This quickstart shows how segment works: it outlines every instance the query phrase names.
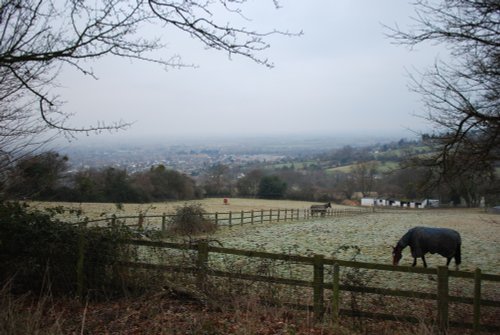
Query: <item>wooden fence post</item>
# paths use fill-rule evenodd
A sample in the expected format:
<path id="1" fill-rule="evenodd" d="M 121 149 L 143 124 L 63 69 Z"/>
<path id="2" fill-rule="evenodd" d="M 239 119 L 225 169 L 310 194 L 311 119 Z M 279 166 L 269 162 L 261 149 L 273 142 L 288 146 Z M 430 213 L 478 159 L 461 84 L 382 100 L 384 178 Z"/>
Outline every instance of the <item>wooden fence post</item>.
<path id="1" fill-rule="evenodd" d="M 207 278 L 208 258 L 208 241 L 200 241 L 198 244 L 198 251 L 196 264 L 197 272 L 197 286 L 199 290 L 204 290 Z"/>
<path id="2" fill-rule="evenodd" d="M 241 214 L 240 222 L 242 226 L 244 223 L 244 212 L 242 209 Z"/>
<path id="3" fill-rule="evenodd" d="M 86 218 L 84 223 L 80 224 L 78 246 L 78 258 L 76 266 L 77 278 L 77 295 L 80 300 L 83 301 L 85 288 L 85 273 L 84 268 L 85 256 L 86 242 L 84 234 L 85 228 L 87 224 L 88 219 Z"/>
<path id="4" fill-rule="evenodd" d="M 323 297 L 324 289 L 324 255 L 314 255 L 313 262 L 314 269 L 313 272 L 313 307 L 314 317 L 317 321 L 321 320 L 323 315 L 324 309 L 324 295 Z"/>
<path id="5" fill-rule="evenodd" d="M 278 209 L 277 220 L 278 223 L 280 220 L 280 209 Z"/>
<path id="6" fill-rule="evenodd" d="M 449 298 L 448 294 L 449 286 L 448 268 L 445 266 L 437 266 L 437 282 L 438 286 L 437 299 L 438 310 L 437 319 L 438 328 L 441 333 L 446 333 L 448 326 L 448 306 Z"/>
<path id="7" fill-rule="evenodd" d="M 272 209 L 270 209 L 269 212 L 269 222 L 273 221 L 272 220 Z"/>
<path id="8" fill-rule="evenodd" d="M 473 310 L 473 331 L 474 335 L 479 333 L 480 323 L 480 310 L 481 288 L 481 270 L 477 267 L 474 274 L 474 287 Z"/>
<path id="9" fill-rule="evenodd" d="M 251 224 L 254 224 L 254 211 L 252 208 L 251 213 Z"/>
<path id="10" fill-rule="evenodd" d="M 139 213 L 138 222 L 138 228 L 141 229 L 143 228 L 144 218 L 143 214 L 141 213 Z"/>
<path id="11" fill-rule="evenodd" d="M 166 213 L 164 213 L 162 214 L 162 218 L 161 229 L 162 233 L 165 233 L 166 229 Z"/>
<path id="12" fill-rule="evenodd" d="M 233 212 L 229 211 L 229 219 L 228 217 L 229 223 L 229 227 L 232 227 L 232 213 Z"/>
<path id="13" fill-rule="evenodd" d="M 215 212 L 215 223 L 217 227 L 219 225 L 218 220 L 218 212 Z"/>
<path id="14" fill-rule="evenodd" d="M 334 324 L 338 324 L 339 319 L 340 303 L 340 275 L 339 266 L 336 262 L 333 266 L 333 276 L 332 299 L 332 304 L 331 308 L 332 312 L 332 320 Z"/>
<path id="15" fill-rule="evenodd" d="M 263 221 L 264 215 L 264 210 L 261 210 L 261 222 L 259 223 L 263 223 L 264 219 Z"/>

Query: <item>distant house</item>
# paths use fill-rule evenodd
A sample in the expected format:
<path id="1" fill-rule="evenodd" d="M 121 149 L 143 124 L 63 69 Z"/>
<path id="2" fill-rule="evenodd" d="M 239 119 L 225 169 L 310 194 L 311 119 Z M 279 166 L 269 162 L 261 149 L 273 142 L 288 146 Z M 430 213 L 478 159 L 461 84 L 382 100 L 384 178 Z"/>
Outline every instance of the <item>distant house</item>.
<path id="1" fill-rule="evenodd" d="M 351 196 L 352 199 L 372 198 L 376 199 L 378 197 L 378 193 L 376 192 L 364 192 L 366 193 L 360 192 L 353 192 L 353 193 Z"/>
<path id="2" fill-rule="evenodd" d="M 399 200 L 393 199 L 388 199 L 387 201 L 387 205 L 393 207 L 401 207 L 401 202 Z"/>
<path id="3" fill-rule="evenodd" d="M 432 208 L 438 208 L 440 205 L 440 201 L 436 199 L 426 199 L 422 201 L 422 205 L 423 207 Z"/>
<path id="4" fill-rule="evenodd" d="M 375 199 L 371 198 L 362 198 L 361 201 L 361 206 L 375 206 Z"/>
<path id="5" fill-rule="evenodd" d="M 387 206 L 387 200 L 379 198 L 362 198 L 361 201 L 361 205 L 364 206 Z"/>
<path id="6" fill-rule="evenodd" d="M 385 206 L 392 207 L 415 208 L 432 208 L 439 207 L 439 200 L 433 199 L 426 199 L 422 201 L 402 201 L 395 199 L 371 198 L 361 198 L 361 206 L 371 206 L 369 207 L 379 206 L 383 207 Z"/>

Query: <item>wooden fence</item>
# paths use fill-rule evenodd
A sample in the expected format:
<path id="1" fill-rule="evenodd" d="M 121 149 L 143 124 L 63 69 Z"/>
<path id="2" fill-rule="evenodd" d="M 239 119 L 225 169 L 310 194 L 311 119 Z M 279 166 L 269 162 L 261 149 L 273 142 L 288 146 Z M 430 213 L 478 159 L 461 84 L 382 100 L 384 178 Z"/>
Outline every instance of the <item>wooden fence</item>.
<path id="1" fill-rule="evenodd" d="M 195 245 L 189 245 L 173 243 L 141 240 L 130 240 L 123 243 L 138 246 L 190 250 L 196 252 L 196 261 L 194 266 L 175 266 L 163 264 L 154 264 L 147 262 L 121 262 L 122 266 L 134 268 L 167 271 L 193 272 L 196 276 L 198 284 L 201 288 L 209 276 L 222 277 L 287 285 L 312 288 L 313 294 L 313 306 L 301 306 L 313 311 L 316 318 L 322 318 L 328 309 L 334 321 L 341 315 L 417 323 L 423 321 L 415 316 L 386 314 L 367 311 L 355 311 L 340 308 L 340 291 L 358 292 L 416 299 L 433 300 L 437 302 L 435 320 L 440 330 L 445 332 L 448 327 L 471 329 L 476 333 L 480 331 L 500 332 L 500 326 L 496 325 L 480 324 L 481 308 L 486 306 L 496 308 L 500 308 L 500 301 L 481 298 L 481 288 L 483 282 L 488 281 L 496 285 L 500 280 L 500 275 L 484 274 L 478 268 L 475 272 L 451 271 L 447 267 L 429 268 L 409 267 L 332 259 L 328 259 L 321 255 L 316 255 L 312 257 L 233 249 L 211 246 L 206 242 L 200 242 Z M 243 256 L 271 260 L 278 260 L 290 262 L 294 264 L 305 264 L 313 267 L 313 276 L 312 281 L 275 277 L 246 273 L 221 271 L 210 267 L 208 255 L 212 253 Z M 343 285 L 340 281 L 340 267 L 411 273 L 426 275 L 436 275 L 436 293 L 428 293 L 404 290 L 350 285 Z M 473 323 L 468 323 L 460 321 L 449 320 L 449 303 L 459 303 L 473 305 Z M 451 277 L 471 279 L 473 287 L 473 297 L 453 296 L 449 294 L 449 281 Z M 333 280 L 325 283 L 325 268 L 328 265 L 333 267 Z M 331 306 L 325 306 L 325 289 L 331 290 Z"/>
<path id="2" fill-rule="evenodd" d="M 371 208 L 335 208 L 329 209 L 322 215 L 312 215 L 310 209 L 276 209 L 262 210 L 240 211 L 233 211 L 209 213 L 205 213 L 204 216 L 209 219 L 214 221 L 217 225 L 224 225 L 231 226 L 236 225 L 266 223 L 267 222 L 279 222 L 305 220 L 315 218 L 336 217 L 358 215 L 372 212 Z M 118 216 L 114 215 L 109 217 L 85 221 L 86 224 L 95 224 L 104 223 L 113 224 L 119 222 L 131 227 L 159 229 L 163 231 L 167 229 L 169 220 L 177 215 L 164 213 L 160 215 L 153 215 L 141 214 L 130 216 Z"/>

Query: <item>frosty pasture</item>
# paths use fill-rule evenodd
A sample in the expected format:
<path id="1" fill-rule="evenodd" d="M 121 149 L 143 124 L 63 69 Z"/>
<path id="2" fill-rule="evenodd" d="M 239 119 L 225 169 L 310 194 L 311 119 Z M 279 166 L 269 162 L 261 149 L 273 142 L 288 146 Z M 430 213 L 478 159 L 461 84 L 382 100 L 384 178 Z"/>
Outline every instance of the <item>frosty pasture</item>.
<path id="1" fill-rule="evenodd" d="M 479 267 L 484 273 L 498 274 L 500 262 L 500 217 L 477 210 L 408 210 L 366 214 L 350 217 L 339 217 L 293 222 L 238 226 L 231 228 L 223 228 L 212 237 L 227 247 L 232 248 L 304 255 L 321 254 L 328 258 L 351 260 L 353 256 L 357 261 L 388 264 L 392 264 L 391 248 L 407 230 L 414 226 L 448 227 L 459 231 L 462 237 L 462 261 L 461 270 L 472 271 Z M 436 282 L 426 276 L 416 274 L 396 273 L 384 271 L 372 271 L 368 285 L 373 286 L 422 291 L 435 292 Z M 470 280 L 451 278 L 450 289 L 452 293 L 470 295 L 473 285 Z M 428 267 L 434 268 L 446 264 L 446 259 L 439 255 L 426 254 Z M 483 297 L 499 297 L 498 284 L 486 283 Z M 412 258 L 408 247 L 403 252 L 402 266 L 411 266 Z M 420 259 L 416 266 L 423 266 Z M 303 274 L 310 279 L 310 273 Z M 359 254 L 355 251 L 359 249 Z"/>
<path id="2" fill-rule="evenodd" d="M 477 267 L 488 273 L 497 273 L 500 262 L 500 218 L 480 211 L 462 210 L 421 210 L 419 211 L 397 211 L 385 213 L 375 213 L 349 217 L 339 217 L 302 221 L 238 226 L 231 228 L 224 228 L 213 236 L 225 246 L 244 249 L 256 249 L 274 252 L 292 251 L 298 254 L 322 254 L 326 257 L 349 258 L 354 249 L 340 250 L 344 246 L 356 246 L 360 248 L 360 253 L 355 259 L 360 261 L 390 264 L 392 262 L 390 246 L 394 245 L 407 230 L 414 226 L 446 227 L 459 231 L 462 236 L 462 263 L 461 270 L 472 271 Z M 426 255 L 430 267 L 444 265 L 446 261 L 441 255 Z M 412 259 L 408 248 L 403 251 L 402 265 L 411 265 Z M 421 259 L 417 264 L 421 267 Z"/>

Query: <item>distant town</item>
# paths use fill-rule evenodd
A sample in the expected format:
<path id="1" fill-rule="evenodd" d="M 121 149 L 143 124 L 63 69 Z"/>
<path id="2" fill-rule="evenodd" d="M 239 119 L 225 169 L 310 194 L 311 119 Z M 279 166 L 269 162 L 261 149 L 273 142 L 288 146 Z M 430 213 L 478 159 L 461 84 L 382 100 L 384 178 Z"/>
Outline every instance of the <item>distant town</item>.
<path id="1" fill-rule="evenodd" d="M 223 164 L 229 167 L 254 165 L 259 164 L 272 164 L 287 163 L 303 159 L 346 146 L 358 147 L 394 141 L 394 138 L 379 138 L 313 137 L 268 137 L 266 138 L 225 138 L 204 140 L 176 141 L 144 140 L 140 141 L 120 142 L 107 141 L 103 143 L 79 144 L 58 148 L 59 153 L 69 156 L 69 163 L 72 170 L 77 170 L 106 167 L 110 166 L 125 169 L 130 173 L 139 172 L 160 165 L 194 176 L 198 175 L 203 171 L 216 164 Z"/>

